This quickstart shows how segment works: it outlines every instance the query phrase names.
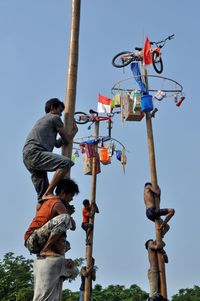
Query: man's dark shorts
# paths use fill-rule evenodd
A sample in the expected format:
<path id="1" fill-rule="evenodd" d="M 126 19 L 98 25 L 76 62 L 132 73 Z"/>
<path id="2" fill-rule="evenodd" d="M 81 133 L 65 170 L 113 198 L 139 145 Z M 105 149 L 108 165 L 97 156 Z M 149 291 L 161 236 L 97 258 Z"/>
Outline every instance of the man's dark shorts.
<path id="1" fill-rule="evenodd" d="M 163 209 L 157 209 L 154 207 L 150 207 L 152 208 L 148 208 L 146 211 L 146 214 L 147 218 L 154 222 L 155 220 L 160 218 L 160 216 L 166 216 L 168 214 L 168 210 L 167 208 Z"/>
<path id="2" fill-rule="evenodd" d="M 82 227 L 84 231 L 85 229 L 86 233 L 88 229 L 93 229 L 93 224 L 91 223 L 82 223 L 81 227 Z"/>

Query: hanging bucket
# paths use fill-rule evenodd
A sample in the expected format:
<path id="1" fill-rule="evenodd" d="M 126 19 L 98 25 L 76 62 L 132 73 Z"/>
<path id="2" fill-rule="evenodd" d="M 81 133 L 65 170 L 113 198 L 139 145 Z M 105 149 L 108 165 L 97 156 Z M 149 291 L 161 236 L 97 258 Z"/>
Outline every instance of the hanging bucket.
<path id="1" fill-rule="evenodd" d="M 106 165 L 111 163 L 111 157 L 109 155 L 109 149 L 107 148 L 101 148 L 100 151 L 100 160 L 102 164 Z"/>
<path id="2" fill-rule="evenodd" d="M 143 95 L 141 99 L 141 107 L 142 111 L 146 113 L 147 112 L 149 112 L 153 110 L 153 106 L 152 95 L 146 94 L 148 95 Z"/>

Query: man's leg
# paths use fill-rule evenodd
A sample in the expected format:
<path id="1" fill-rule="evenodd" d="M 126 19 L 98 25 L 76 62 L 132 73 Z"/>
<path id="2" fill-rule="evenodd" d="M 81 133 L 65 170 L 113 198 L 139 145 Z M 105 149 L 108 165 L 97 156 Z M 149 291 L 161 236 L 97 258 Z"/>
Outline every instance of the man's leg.
<path id="1" fill-rule="evenodd" d="M 167 214 L 165 214 L 165 218 L 163 222 L 160 227 L 160 229 L 164 228 L 167 224 L 171 218 L 172 218 L 175 213 L 175 210 L 172 208 L 168 208 L 167 210 Z"/>
<path id="2" fill-rule="evenodd" d="M 71 160 L 64 156 L 50 152 L 42 151 L 36 151 L 31 153 L 29 157 L 24 156 L 24 163 L 32 175 L 32 180 L 36 190 L 38 194 L 38 201 L 45 195 L 46 196 L 53 193 L 53 191 L 59 181 L 64 178 L 69 170 L 74 164 Z M 55 174 L 49 184 L 47 176 L 47 172 L 52 172 L 55 171 Z"/>
<path id="3" fill-rule="evenodd" d="M 53 249 L 53 247 L 57 239 L 59 239 L 63 232 L 66 232 L 71 226 L 70 216 L 67 214 L 62 214 L 53 218 L 40 228 L 34 231 L 32 235 L 27 239 L 26 244 L 27 247 L 31 253 L 38 253 L 38 255 L 45 256 L 54 256 L 61 255 L 56 253 Z M 37 246 L 37 250 L 33 250 L 33 241 L 35 246 Z"/>
<path id="4" fill-rule="evenodd" d="M 53 192 L 59 181 L 63 180 L 64 179 L 66 175 L 69 170 L 69 167 L 66 167 L 62 169 L 58 169 L 57 172 L 56 170 L 53 176 L 51 181 L 50 181 L 49 185 L 44 193 L 43 198 L 47 197 L 51 194 L 53 194 Z"/>
<path id="5" fill-rule="evenodd" d="M 150 288 L 149 297 L 153 297 L 158 291 L 158 285 L 159 281 L 158 270 L 157 268 L 152 268 L 148 270 L 148 274 L 149 284 Z"/>
<path id="6" fill-rule="evenodd" d="M 79 301 L 84 301 L 84 291 L 80 290 L 80 294 Z"/>
<path id="7" fill-rule="evenodd" d="M 43 195 L 44 198 L 48 196 L 53 193 L 54 190 L 60 180 L 64 179 L 67 173 L 74 164 L 71 160 L 64 156 L 56 154 L 49 152 L 42 152 L 40 156 L 40 161 L 37 167 L 37 169 L 48 171 L 50 172 L 55 171 L 55 172 L 50 182 Z"/>
<path id="8" fill-rule="evenodd" d="M 70 217 L 68 214 L 62 214 L 57 216 L 51 220 L 46 224 L 46 228 L 50 231 L 50 234 L 48 239 L 40 252 L 40 256 L 58 256 L 61 254 L 56 253 L 53 248 L 53 247 L 56 242 L 61 236 L 64 233 L 62 232 L 66 232 L 71 226 Z M 42 230 L 45 230 L 45 226 L 44 224 L 44 229 Z M 38 235 L 40 234 L 38 233 L 37 233 Z"/>
<path id="9" fill-rule="evenodd" d="M 34 186 L 37 193 L 38 198 L 38 202 L 40 202 L 41 201 L 44 194 L 49 185 L 48 177 L 47 176 L 47 172 L 43 171 L 31 171 L 31 178 Z"/>

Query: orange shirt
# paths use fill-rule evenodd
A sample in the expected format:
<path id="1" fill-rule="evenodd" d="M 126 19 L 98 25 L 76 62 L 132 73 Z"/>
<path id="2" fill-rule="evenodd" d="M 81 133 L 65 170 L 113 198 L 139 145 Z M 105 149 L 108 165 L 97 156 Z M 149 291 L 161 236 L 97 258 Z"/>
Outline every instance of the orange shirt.
<path id="1" fill-rule="evenodd" d="M 89 223 L 89 218 L 90 210 L 89 210 L 84 207 L 82 211 L 82 216 L 83 220 L 82 223 Z"/>
<path id="2" fill-rule="evenodd" d="M 37 212 L 24 236 L 25 242 L 28 238 L 34 231 L 35 230 L 42 227 L 42 226 L 52 218 L 53 218 L 52 214 L 52 210 L 54 206 L 56 203 L 60 203 L 61 201 L 56 195 L 55 198 L 53 198 L 45 200 Z"/>

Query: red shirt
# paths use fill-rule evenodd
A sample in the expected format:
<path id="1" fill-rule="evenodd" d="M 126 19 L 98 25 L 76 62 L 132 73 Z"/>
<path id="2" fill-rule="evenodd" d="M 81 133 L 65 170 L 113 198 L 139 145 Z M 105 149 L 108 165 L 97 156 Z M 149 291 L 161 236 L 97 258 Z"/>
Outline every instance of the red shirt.
<path id="1" fill-rule="evenodd" d="M 89 218 L 90 210 L 84 207 L 82 211 L 82 216 L 83 220 L 82 223 L 89 223 Z"/>
<path id="2" fill-rule="evenodd" d="M 52 210 L 56 203 L 60 203 L 61 201 L 56 195 L 55 198 L 47 199 L 41 206 L 37 212 L 24 236 L 25 242 L 34 231 L 35 230 L 42 227 L 42 226 L 52 218 L 53 218 L 52 214 Z"/>

